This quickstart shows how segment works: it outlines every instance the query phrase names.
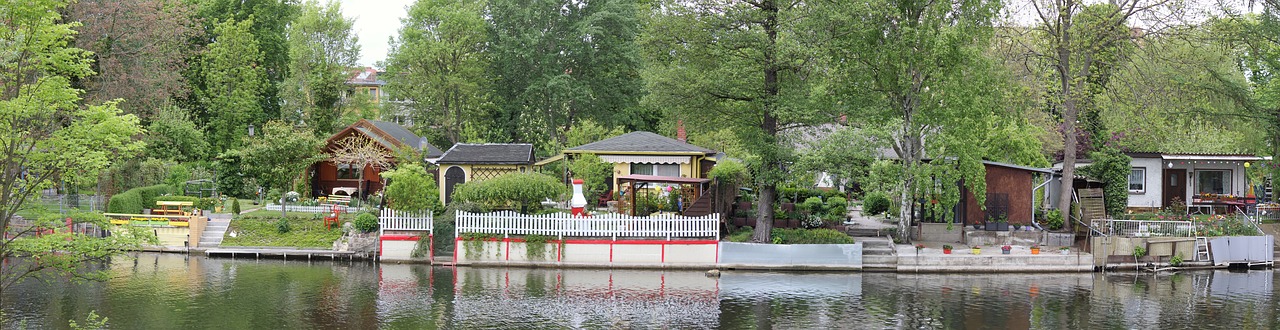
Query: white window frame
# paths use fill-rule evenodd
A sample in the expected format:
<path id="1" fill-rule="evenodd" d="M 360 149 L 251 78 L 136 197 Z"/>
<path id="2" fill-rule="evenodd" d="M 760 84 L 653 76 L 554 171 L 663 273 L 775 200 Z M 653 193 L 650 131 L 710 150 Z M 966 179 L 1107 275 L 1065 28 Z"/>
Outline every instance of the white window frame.
<path id="1" fill-rule="evenodd" d="M 1223 191 L 1217 194 L 1233 194 L 1233 176 L 1232 170 L 1226 169 L 1204 169 L 1202 170 L 1195 170 L 1194 175 L 1195 183 L 1194 188 L 1196 194 L 1207 193 L 1211 193 L 1201 189 L 1202 180 L 1201 175 L 1202 173 L 1211 172 L 1218 172 L 1223 173 Z"/>
<path id="2" fill-rule="evenodd" d="M 648 175 L 672 177 L 681 177 L 680 172 L 680 164 L 665 164 L 643 163 L 631 163 L 630 168 L 631 174 Z M 673 167 L 675 171 L 674 175 L 662 175 L 660 168 L 665 168 L 669 172 Z M 642 171 L 637 171 L 637 166 L 646 166 L 650 169 L 649 173 L 639 173 Z M 665 174 L 671 174 L 670 172 Z"/>
<path id="3" fill-rule="evenodd" d="M 1130 193 L 1139 194 L 1145 193 L 1146 167 L 1132 167 L 1128 179 L 1127 187 Z M 1134 181 L 1135 177 L 1134 176 L 1136 172 L 1138 181 L 1136 182 Z M 1138 189 L 1134 189 L 1135 184 L 1139 185 Z"/>

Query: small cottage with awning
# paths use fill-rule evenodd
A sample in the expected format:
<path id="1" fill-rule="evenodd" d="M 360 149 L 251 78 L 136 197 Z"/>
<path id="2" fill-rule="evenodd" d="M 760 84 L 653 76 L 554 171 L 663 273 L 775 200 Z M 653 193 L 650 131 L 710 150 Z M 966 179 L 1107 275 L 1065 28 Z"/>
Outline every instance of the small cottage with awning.
<path id="1" fill-rule="evenodd" d="M 451 196 L 457 184 L 475 181 L 481 181 L 494 178 L 503 174 L 514 172 L 528 172 L 533 170 L 534 160 L 533 144 L 499 144 L 495 143 L 475 144 L 460 143 L 455 145 L 447 151 L 435 162 L 439 167 L 441 178 L 437 181 L 439 185 L 440 197 L 446 204 L 451 201 Z"/>
<path id="2" fill-rule="evenodd" d="M 645 131 L 637 131 L 566 149 L 560 155 L 538 162 L 538 166 L 565 159 L 571 159 L 586 154 L 595 154 L 605 162 L 613 163 L 613 171 L 608 179 L 610 190 L 623 197 L 619 206 L 627 213 L 635 213 L 635 197 L 637 193 L 645 193 L 651 190 L 663 190 L 680 195 L 679 210 L 686 215 L 700 215 L 710 212 L 710 201 L 701 201 L 709 185 L 708 174 L 715 164 L 718 152 L 685 142 L 683 130 L 679 130 L 676 139 Z M 606 194 L 605 198 L 610 198 L 615 194 Z"/>
<path id="3" fill-rule="evenodd" d="M 1250 182 L 1248 172 L 1262 170 L 1249 167 L 1270 158 L 1247 154 L 1207 154 L 1140 152 L 1128 152 L 1132 160 L 1128 186 L 1128 205 L 1129 209 L 1152 210 L 1168 207 L 1177 204 L 1186 205 L 1190 212 L 1210 213 L 1220 211 L 1232 211 L 1245 208 L 1249 204 L 1256 203 L 1257 192 L 1251 190 L 1249 186 L 1260 185 L 1262 182 Z"/>

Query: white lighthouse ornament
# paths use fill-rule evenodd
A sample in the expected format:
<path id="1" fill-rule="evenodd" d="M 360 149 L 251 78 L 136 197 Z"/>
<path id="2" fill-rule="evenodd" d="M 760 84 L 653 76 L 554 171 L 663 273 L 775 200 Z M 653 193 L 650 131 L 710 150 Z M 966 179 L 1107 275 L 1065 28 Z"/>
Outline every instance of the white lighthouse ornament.
<path id="1" fill-rule="evenodd" d="M 575 216 L 584 216 L 585 214 L 584 208 L 587 203 L 583 191 L 583 185 L 584 181 L 581 179 L 573 179 L 573 196 L 570 203 L 571 209 L 571 213 Z"/>

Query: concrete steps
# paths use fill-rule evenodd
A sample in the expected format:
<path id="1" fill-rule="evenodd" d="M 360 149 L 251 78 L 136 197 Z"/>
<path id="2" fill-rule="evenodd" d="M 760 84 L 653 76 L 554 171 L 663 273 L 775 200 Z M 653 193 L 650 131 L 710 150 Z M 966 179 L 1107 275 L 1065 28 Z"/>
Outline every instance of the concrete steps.
<path id="1" fill-rule="evenodd" d="M 863 267 L 867 270 L 892 270 L 897 268 L 898 258 L 895 245 L 891 239 L 883 237 L 862 237 L 857 240 L 863 244 Z"/>
<path id="2" fill-rule="evenodd" d="M 204 248 L 214 248 L 219 247 L 228 228 L 231 221 L 231 215 L 227 214 L 214 214 L 210 216 L 209 221 L 204 230 L 200 236 L 199 247 Z"/>

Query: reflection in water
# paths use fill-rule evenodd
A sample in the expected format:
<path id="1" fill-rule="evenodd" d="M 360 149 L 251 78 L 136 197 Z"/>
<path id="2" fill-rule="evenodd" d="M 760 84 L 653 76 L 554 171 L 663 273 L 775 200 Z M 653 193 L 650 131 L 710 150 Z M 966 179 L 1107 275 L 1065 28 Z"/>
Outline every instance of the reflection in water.
<path id="1" fill-rule="evenodd" d="M 1280 307 L 1272 283 L 1280 273 L 1267 271 L 1240 273 L 1209 271 L 1164 275 L 1124 273 L 1090 274 L 1027 274 L 927 275 L 880 273 L 776 273 L 728 271 L 720 278 L 706 278 L 701 272 L 617 270 L 458 268 L 362 263 L 235 260 L 146 253 L 110 264 L 116 276 L 106 283 L 71 284 L 30 281 L 13 287 L 0 298 L 4 327 L 65 328 L 69 319 L 81 320 L 92 310 L 110 318 L 112 328 L 591 328 L 781 328 L 899 329 L 904 328 L 1022 328 L 1045 329 L 1082 328 L 1280 328 Z"/>

